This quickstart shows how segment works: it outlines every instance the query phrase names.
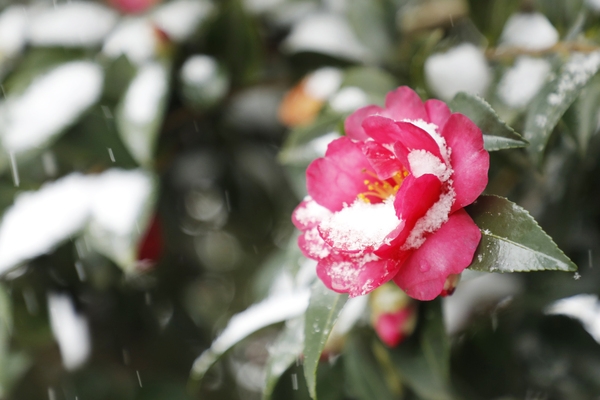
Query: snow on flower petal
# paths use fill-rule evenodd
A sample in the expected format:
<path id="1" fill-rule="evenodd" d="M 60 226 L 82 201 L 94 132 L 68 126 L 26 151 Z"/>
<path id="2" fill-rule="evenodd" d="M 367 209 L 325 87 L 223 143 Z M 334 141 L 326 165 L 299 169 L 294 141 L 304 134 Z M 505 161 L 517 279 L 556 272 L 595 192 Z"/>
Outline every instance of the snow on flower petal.
<path id="1" fill-rule="evenodd" d="M 463 208 L 479 196 L 487 184 L 489 154 L 483 149 L 483 136 L 478 127 L 464 115 L 451 113 L 446 104 L 438 100 L 421 101 L 418 95 L 408 87 L 401 87 L 387 95 L 385 108 L 374 106 L 363 107 L 348 117 L 345 126 L 347 136 L 331 142 L 324 157 L 315 160 L 307 169 L 307 186 L 309 195 L 295 210 L 292 218 L 295 225 L 303 232 L 299 239 L 299 245 L 305 255 L 317 261 L 317 276 L 332 290 L 354 296 L 364 295 L 391 280 L 417 300 L 430 300 L 440 295 L 449 276 L 461 273 L 470 263 L 480 239 L 479 230 Z"/>

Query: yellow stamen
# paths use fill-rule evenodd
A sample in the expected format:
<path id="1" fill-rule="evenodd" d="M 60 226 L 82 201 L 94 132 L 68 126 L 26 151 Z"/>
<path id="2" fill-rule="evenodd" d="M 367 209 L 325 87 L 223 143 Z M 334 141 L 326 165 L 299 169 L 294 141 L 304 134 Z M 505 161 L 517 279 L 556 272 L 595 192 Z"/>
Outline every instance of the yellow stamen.
<path id="1" fill-rule="evenodd" d="M 367 170 L 363 170 L 362 172 L 375 177 L 378 181 L 363 180 L 364 183 L 367 188 L 367 191 L 360 193 L 357 197 L 362 201 L 370 204 L 371 200 L 367 196 L 378 198 L 384 200 L 391 196 L 396 194 L 405 178 L 409 175 L 408 171 L 404 170 L 398 172 L 391 177 L 395 185 L 393 185 L 386 180 L 380 181 L 376 174 Z"/>

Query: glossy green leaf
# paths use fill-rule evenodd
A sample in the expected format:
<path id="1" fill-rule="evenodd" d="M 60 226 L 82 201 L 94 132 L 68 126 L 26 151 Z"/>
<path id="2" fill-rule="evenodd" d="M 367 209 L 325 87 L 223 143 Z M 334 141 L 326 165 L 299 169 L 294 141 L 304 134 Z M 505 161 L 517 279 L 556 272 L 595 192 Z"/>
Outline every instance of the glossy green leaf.
<path id="1" fill-rule="evenodd" d="M 452 111 L 464 114 L 468 117 L 482 130 L 484 138 L 484 146 L 487 151 L 494 151 L 513 148 L 526 147 L 529 143 L 498 117 L 496 113 L 488 103 L 480 97 L 463 92 L 459 92 L 450 102 L 449 105 Z"/>
<path id="2" fill-rule="evenodd" d="M 488 272 L 521 272 L 547 270 L 572 271 L 577 270 L 577 266 L 565 255 L 542 229 L 526 210 L 502 197 L 484 195 L 466 209 L 482 232 L 482 237 L 470 268 L 474 270 Z"/>
<path id="3" fill-rule="evenodd" d="M 544 151 L 552 131 L 565 112 L 575 100 L 589 81 L 591 77 L 595 75 L 600 67 L 600 51 L 587 54 L 576 53 L 562 67 L 553 79 L 548 81 L 532 102 L 526 117 L 524 136 L 530 143 L 528 150 L 533 161 L 539 165 L 543 158 Z"/>
<path id="4" fill-rule="evenodd" d="M 452 399 L 449 378 L 450 346 L 449 341 L 444 329 L 443 318 L 441 307 L 441 300 L 437 299 L 427 303 L 421 303 L 425 310 L 421 328 L 417 331 L 419 337 L 413 337 L 399 346 L 391 352 L 391 357 L 394 364 L 399 371 L 405 384 L 418 394 L 420 398 L 428 400 L 447 400 Z"/>
<path id="5" fill-rule="evenodd" d="M 282 375 L 299 357 L 302 353 L 304 338 L 304 317 L 299 317 L 289 321 L 283 331 L 270 349 L 270 356 L 266 368 L 266 374 L 265 387 L 263 391 L 263 400 L 270 400 L 277 383 Z"/>
<path id="6" fill-rule="evenodd" d="M 361 400 L 370 400 L 374 399 L 383 400 L 393 400 L 398 398 L 400 394 L 399 380 L 395 380 L 395 388 L 390 387 L 389 383 L 386 379 L 389 375 L 389 371 L 385 371 L 383 367 L 374 356 L 363 337 L 351 334 L 347 340 L 344 349 L 344 364 L 346 379 L 352 397 Z"/>
<path id="7" fill-rule="evenodd" d="M 316 400 L 317 396 L 316 389 L 316 373 L 320 357 L 332 328 L 348 298 L 348 295 L 334 292 L 329 289 L 318 279 L 311 288 L 311 294 L 308 308 L 305 315 L 304 371 L 305 377 L 311 397 Z"/>

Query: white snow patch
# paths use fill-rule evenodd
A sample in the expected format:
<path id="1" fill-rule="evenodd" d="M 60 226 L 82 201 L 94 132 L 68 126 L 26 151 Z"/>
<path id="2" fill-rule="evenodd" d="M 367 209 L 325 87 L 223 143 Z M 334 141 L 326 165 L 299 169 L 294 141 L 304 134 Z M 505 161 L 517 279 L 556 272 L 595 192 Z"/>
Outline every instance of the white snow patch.
<path id="1" fill-rule="evenodd" d="M 353 60 L 362 61 L 368 60 L 372 58 L 369 50 L 360 43 L 354 34 L 347 20 L 341 15 L 330 13 L 316 13 L 301 19 L 294 25 L 290 34 L 286 39 L 283 45 L 285 50 L 292 53 L 306 51 L 316 52 L 345 58 Z"/>
<path id="2" fill-rule="evenodd" d="M 17 97 L 9 97 L 2 105 L 0 109 L 0 126 L 2 133 L 2 142 L 8 151 L 22 152 L 41 145 L 55 134 L 68 126 L 84 111 L 97 101 L 101 93 L 103 80 L 103 72 L 100 66 L 92 62 L 77 61 L 64 64 L 37 78 L 27 89 L 24 93 Z"/>
<path id="3" fill-rule="evenodd" d="M 25 45 L 26 41 L 26 31 L 28 19 L 27 11 L 24 6 L 15 5 L 5 8 L 0 15 L 0 61 L 4 58 L 13 57 L 21 51 Z"/>
<path id="4" fill-rule="evenodd" d="M 143 63 L 152 58 L 156 55 L 157 41 L 155 32 L 150 21 L 146 18 L 125 18 L 106 39 L 102 48 L 103 53 L 113 58 L 117 58 L 123 54 L 127 56 L 130 61 L 138 65 Z"/>
<path id="5" fill-rule="evenodd" d="M 447 101 L 451 100 L 460 91 L 481 95 L 486 91 L 491 81 L 491 74 L 486 60 L 482 50 L 474 45 L 469 43 L 464 43 L 449 50 L 445 53 L 437 53 L 430 56 L 426 61 L 424 67 L 425 71 L 425 75 L 428 85 L 434 94 Z"/>
<path id="6" fill-rule="evenodd" d="M 306 202 L 304 207 L 299 208 L 295 213 L 295 217 L 301 224 L 306 225 L 310 225 L 318 223 L 330 217 L 332 214 L 330 210 L 320 205 L 309 196 L 306 196 L 304 200 Z"/>
<path id="7" fill-rule="evenodd" d="M 0 224 L 0 275 L 14 265 L 27 259 L 46 253 L 58 243 L 78 231 L 84 224 L 89 214 L 89 187 L 88 180 L 81 174 L 72 174 L 58 181 L 45 185 L 36 192 L 26 192 L 19 195 L 12 206 L 5 213 Z"/>
<path id="8" fill-rule="evenodd" d="M 387 235 L 391 232 L 400 224 L 400 220 L 397 218 L 394 206 L 395 196 L 391 196 L 383 202 L 375 204 L 367 203 L 358 199 L 352 204 L 335 213 L 329 218 L 323 221 L 319 227 L 324 236 L 332 243 L 332 247 L 343 249 L 349 251 L 364 250 L 372 246 L 382 245 Z"/>
<path id="9" fill-rule="evenodd" d="M 195 85 L 201 85 L 209 82 L 214 79 L 218 69 L 218 64 L 214 58 L 206 55 L 195 55 L 188 58 L 184 63 L 181 69 L 181 77 L 183 81 Z"/>
<path id="10" fill-rule="evenodd" d="M 576 319 L 580 321 L 586 331 L 600 344 L 600 303 L 598 296 L 590 294 L 580 294 L 574 296 L 558 300 L 550 305 L 544 310 L 545 314 L 552 315 L 564 315 L 568 317 Z"/>
<path id="11" fill-rule="evenodd" d="M 432 174 L 439 178 L 443 182 L 447 181 L 450 177 L 453 171 L 436 156 L 429 152 L 421 149 L 422 150 L 412 150 L 408 155 L 408 159 L 411 172 L 415 178 L 418 178 L 425 174 Z"/>
<path id="12" fill-rule="evenodd" d="M 167 81 L 166 72 L 163 66 L 158 63 L 148 63 L 142 67 L 134 78 L 129 87 L 125 96 L 124 105 L 124 110 L 125 118 L 131 122 L 138 125 L 145 125 L 150 123 L 156 116 L 160 103 L 164 96 L 167 88 Z"/>
<path id="13" fill-rule="evenodd" d="M 437 231 L 444 223 L 448 221 L 450 211 L 455 199 L 455 192 L 450 184 L 450 188 L 440 196 L 439 200 L 427 211 L 425 215 L 418 220 L 402 248 L 402 250 L 417 249 L 426 241 L 425 235 Z"/>
<path id="14" fill-rule="evenodd" d="M 91 198 L 91 217 L 95 224 L 99 225 L 119 236 L 129 235 L 136 227 L 136 222 L 140 216 L 140 212 L 146 199 L 151 195 L 153 185 L 149 176 L 141 171 L 128 171 L 117 169 L 111 169 L 97 176 L 94 183 L 94 194 Z"/>
<path id="15" fill-rule="evenodd" d="M 527 105 L 539 91 L 544 84 L 551 70 L 551 65 L 547 60 L 534 58 L 526 56 L 521 56 L 516 59 L 514 66 L 507 71 L 502 78 L 498 86 L 498 93 L 500 98 L 508 105 L 514 108 L 520 108 Z"/>
<path id="16" fill-rule="evenodd" d="M 327 258 L 330 254 L 330 249 L 326 242 L 324 241 L 319 232 L 318 227 L 315 226 L 304 233 L 307 248 L 306 250 L 310 256 L 319 259 Z"/>
<path id="17" fill-rule="evenodd" d="M 32 44 L 39 46 L 63 46 L 68 47 L 91 46 L 98 45 L 113 27 L 117 20 L 116 12 L 100 4 L 92 2 L 77 2 L 73 1 L 52 7 L 33 15 L 30 22 L 28 36 Z"/>
<path id="18" fill-rule="evenodd" d="M 306 83 L 304 89 L 309 96 L 317 99 L 324 100 L 330 97 L 337 91 L 341 84 L 343 76 L 342 72 L 339 68 L 325 67 L 317 70 L 310 74 L 306 79 Z"/>
<path id="19" fill-rule="evenodd" d="M 200 23 L 208 17 L 213 8 L 212 4 L 207 1 L 193 0 L 175 0 L 158 7 L 153 12 L 152 17 L 157 26 L 165 32 L 171 40 L 178 41 L 184 41 L 192 35 Z"/>
<path id="20" fill-rule="evenodd" d="M 48 293 L 48 305 L 51 329 L 55 338 L 58 343 L 64 367 L 68 370 L 73 370 L 78 368 L 86 361 L 89 356 L 91 348 L 89 331 L 87 319 L 76 311 L 73 303 L 69 296 L 65 294 Z"/>
<path id="21" fill-rule="evenodd" d="M 137 233 L 137 221 L 141 216 L 144 206 L 152 189 L 152 179 L 147 173 L 140 171 L 109 170 L 99 175 L 83 175 L 76 173 L 69 175 L 54 182 L 43 185 L 39 190 L 20 194 L 12 206 L 7 209 L 0 223 L 0 274 L 4 273 L 17 264 L 48 252 L 61 242 L 82 230 L 87 223 L 121 240 L 123 236 Z"/>
<path id="22" fill-rule="evenodd" d="M 361 88 L 349 86 L 343 88 L 331 98 L 330 103 L 331 108 L 336 111 L 342 113 L 352 112 L 369 104 L 369 100 L 367 95 Z"/>
<path id="23" fill-rule="evenodd" d="M 446 163 L 449 164 L 451 151 L 447 146 L 446 142 L 442 135 L 438 131 L 439 127 L 433 123 L 428 123 L 423 120 L 412 120 L 406 119 L 401 122 L 408 122 L 418 127 L 426 132 L 435 140 Z M 390 150 L 393 152 L 393 149 Z"/>
<path id="24" fill-rule="evenodd" d="M 501 44 L 532 50 L 542 50 L 551 47 L 556 44 L 559 38 L 558 32 L 544 15 L 540 13 L 518 13 L 511 16 L 505 24 L 501 37 Z"/>

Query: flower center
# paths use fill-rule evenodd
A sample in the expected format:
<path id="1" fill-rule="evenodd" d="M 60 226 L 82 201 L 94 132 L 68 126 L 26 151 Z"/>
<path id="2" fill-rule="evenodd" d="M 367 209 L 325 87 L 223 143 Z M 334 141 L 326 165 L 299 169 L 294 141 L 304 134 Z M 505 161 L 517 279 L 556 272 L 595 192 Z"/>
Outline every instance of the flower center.
<path id="1" fill-rule="evenodd" d="M 372 199 L 368 197 L 373 197 L 377 200 L 384 200 L 397 193 L 402 183 L 409 173 L 407 170 L 397 171 L 390 179 L 380 181 L 376 174 L 370 171 L 362 171 L 374 177 L 376 180 L 364 180 L 364 183 L 367 188 L 367 191 L 358 194 L 357 198 L 366 203 L 371 203 Z"/>

